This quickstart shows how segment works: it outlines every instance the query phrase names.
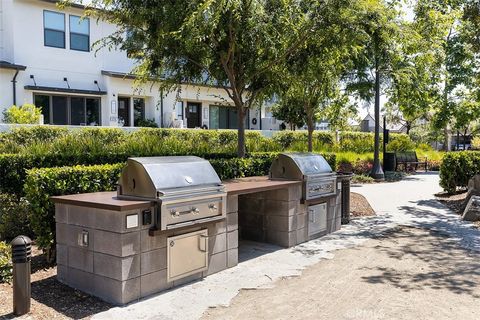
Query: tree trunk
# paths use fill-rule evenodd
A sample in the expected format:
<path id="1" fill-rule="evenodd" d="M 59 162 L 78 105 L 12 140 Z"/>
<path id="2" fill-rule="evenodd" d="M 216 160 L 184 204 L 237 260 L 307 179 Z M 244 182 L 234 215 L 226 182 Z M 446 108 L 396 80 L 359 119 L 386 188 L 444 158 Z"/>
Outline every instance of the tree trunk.
<path id="1" fill-rule="evenodd" d="M 308 152 L 313 152 L 313 133 L 314 129 L 313 126 L 308 126 Z"/>
<path id="2" fill-rule="evenodd" d="M 241 106 L 237 108 L 238 112 L 238 121 L 239 119 L 238 128 L 238 139 L 237 150 L 237 154 L 239 158 L 243 158 L 246 156 L 245 141 L 245 107 Z"/>
<path id="3" fill-rule="evenodd" d="M 380 143 L 380 77 L 379 64 L 378 57 L 376 57 L 375 62 L 375 103 L 374 107 L 375 121 L 374 149 L 374 161 L 371 173 L 370 175 L 377 180 L 384 180 L 384 173 L 380 163 L 379 155 Z"/>
<path id="4" fill-rule="evenodd" d="M 406 134 L 409 135 L 411 129 L 411 125 L 412 126 L 410 121 L 407 121 L 406 124 Z"/>
<path id="5" fill-rule="evenodd" d="M 448 125 L 444 128 L 443 132 L 444 136 L 444 143 L 443 150 L 446 151 L 451 151 L 451 147 L 450 136 L 449 132 Z"/>
<path id="6" fill-rule="evenodd" d="M 313 140 L 314 122 L 312 108 L 306 107 L 305 109 L 307 110 L 306 115 L 307 113 L 307 123 L 308 141 L 308 152 L 313 152 Z"/>

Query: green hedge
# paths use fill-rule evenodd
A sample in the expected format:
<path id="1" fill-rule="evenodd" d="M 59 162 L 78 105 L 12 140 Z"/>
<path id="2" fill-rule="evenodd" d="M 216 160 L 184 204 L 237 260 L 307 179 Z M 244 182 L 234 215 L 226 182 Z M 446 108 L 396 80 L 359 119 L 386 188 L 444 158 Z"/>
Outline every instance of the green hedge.
<path id="1" fill-rule="evenodd" d="M 17 236 L 20 235 L 32 236 L 33 234 L 29 226 L 28 216 L 29 208 L 29 203 L 23 198 L 18 198 L 17 196 L 9 194 L 0 194 L 0 241 L 7 240 L 5 241 L 10 241 Z"/>
<path id="2" fill-rule="evenodd" d="M 3 241 L 0 241 L 0 283 L 7 282 L 11 281 L 12 275 L 11 251 L 11 248 L 9 244 Z"/>
<path id="3" fill-rule="evenodd" d="M 101 153 L 121 153 L 140 156 L 159 155 L 192 154 L 204 156 L 210 153 L 236 153 L 237 135 L 236 130 L 196 130 L 153 128 L 144 128 L 130 133 L 117 128 L 84 128 L 70 131 L 65 129 L 52 126 L 34 126 L 25 128 L 18 128 L 8 132 L 0 134 L 0 153 L 19 153 L 43 155 L 54 154 Z M 314 150 L 324 152 L 352 151 L 358 153 L 373 152 L 373 134 L 360 132 L 340 132 L 337 140 L 336 132 L 316 131 L 312 134 Z M 296 151 L 305 151 L 307 146 L 307 131 L 283 131 L 275 133 L 273 138 L 266 138 L 257 131 L 246 131 L 246 144 L 247 152 L 263 152 L 291 150 Z M 407 135 L 397 134 L 391 134 L 391 141 L 396 149 L 402 150 L 411 146 L 412 142 Z"/>
<path id="4" fill-rule="evenodd" d="M 445 153 L 440 166 L 440 185 L 446 192 L 453 193 L 460 187 L 466 187 L 470 178 L 471 178 L 475 175 L 480 173 L 480 152 L 474 151 L 464 151 L 460 152 L 451 152 Z"/>
<path id="5" fill-rule="evenodd" d="M 3 179 L 0 179 L 0 192 L 19 195 L 23 195 L 23 186 L 29 169 L 38 168 L 45 168 L 66 166 L 79 165 L 86 165 L 103 164 L 124 162 L 129 157 L 125 154 L 94 154 L 85 153 L 83 154 L 59 154 L 39 155 L 17 154 L 0 154 L 0 175 Z"/>
<path id="6" fill-rule="evenodd" d="M 114 190 L 120 173 L 124 163 L 111 165 L 80 166 L 34 169 L 28 170 L 24 188 L 26 197 L 30 204 L 30 210 L 29 217 L 30 225 L 36 236 L 36 241 L 39 247 L 49 250 L 54 243 L 55 235 L 54 204 L 50 201 L 50 196 L 103 191 Z"/>

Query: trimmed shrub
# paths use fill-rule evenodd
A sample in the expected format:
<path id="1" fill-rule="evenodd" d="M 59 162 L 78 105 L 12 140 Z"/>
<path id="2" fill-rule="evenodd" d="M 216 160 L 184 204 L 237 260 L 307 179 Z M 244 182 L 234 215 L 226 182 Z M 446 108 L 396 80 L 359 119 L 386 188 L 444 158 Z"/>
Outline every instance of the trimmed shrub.
<path id="1" fill-rule="evenodd" d="M 21 106 L 14 105 L 7 109 L 3 113 L 3 119 L 5 123 L 18 124 L 38 124 L 41 116 L 42 112 L 41 108 L 39 108 L 32 104 L 25 104 Z"/>
<path id="2" fill-rule="evenodd" d="M 0 283 L 7 282 L 11 281 L 12 275 L 11 252 L 11 248 L 10 245 L 3 241 L 0 241 Z"/>
<path id="3" fill-rule="evenodd" d="M 398 152 L 411 151 L 415 150 L 415 144 L 407 135 L 403 135 L 399 134 L 387 144 L 387 151 L 392 152 Z"/>
<path id="4" fill-rule="evenodd" d="M 82 193 L 114 190 L 119 176 L 124 163 L 109 165 L 81 166 L 51 168 L 33 169 L 27 171 L 27 178 L 24 186 L 26 197 L 30 204 L 30 212 L 28 216 L 32 229 L 36 236 L 36 244 L 43 249 L 49 250 L 53 248 L 55 233 L 54 206 L 50 199 L 51 196 Z"/>
<path id="5" fill-rule="evenodd" d="M 117 163 L 125 161 L 128 157 L 126 154 L 112 154 L 110 153 L 100 154 L 80 153 L 78 154 L 59 154 L 39 155 L 17 154 L 0 154 L 0 175 L 3 179 L 0 179 L 0 192 L 15 194 L 19 196 L 24 194 L 23 188 L 28 170 L 34 168 L 45 168 L 72 165 L 79 165 Z"/>
<path id="6" fill-rule="evenodd" d="M 0 194 L 0 240 L 7 240 L 9 241 L 19 235 L 33 236 L 29 225 L 28 218 L 29 206 L 28 202 L 23 198 L 19 198 L 10 194 Z"/>
<path id="7" fill-rule="evenodd" d="M 454 193 L 459 187 L 463 188 L 467 187 L 469 179 L 475 175 L 480 173 L 480 152 L 472 151 L 463 151 L 461 152 L 451 152 L 445 153 L 440 166 L 440 185 L 447 193 Z"/>
<path id="8" fill-rule="evenodd" d="M 281 131 L 273 135 L 273 140 L 279 144 L 282 150 L 291 149 L 298 150 L 298 146 L 306 147 L 308 139 L 308 135 L 307 131 L 303 130 L 297 131 Z M 321 145 L 328 145 L 332 146 L 335 140 L 335 136 L 333 132 L 317 131 L 313 131 L 313 140 L 314 144 Z"/>

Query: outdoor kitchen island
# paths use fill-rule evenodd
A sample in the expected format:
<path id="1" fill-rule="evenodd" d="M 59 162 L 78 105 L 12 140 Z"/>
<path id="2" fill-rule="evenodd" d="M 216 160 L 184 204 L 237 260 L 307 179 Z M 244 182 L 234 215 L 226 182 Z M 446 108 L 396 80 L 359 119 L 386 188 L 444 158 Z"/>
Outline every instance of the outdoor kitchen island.
<path id="1" fill-rule="evenodd" d="M 55 207 L 57 254 L 57 277 L 61 282 L 117 305 L 122 305 L 170 288 L 184 284 L 237 265 L 239 239 L 262 241 L 289 247 L 336 230 L 340 227 L 340 218 L 336 206 L 339 192 L 323 201 L 325 219 L 321 219 L 320 228 L 314 235 L 309 236 L 308 225 L 320 221 L 311 213 L 309 218 L 307 203 L 302 203 L 302 182 L 291 180 L 271 180 L 266 177 L 253 177 L 211 184 L 218 185 L 220 189 L 202 186 L 201 190 L 208 190 L 214 194 L 204 192 L 199 196 L 191 196 L 182 200 L 178 197 L 164 198 L 162 202 L 126 196 L 127 191 L 109 192 L 70 195 L 54 197 Z M 157 164 L 137 157 L 138 162 L 148 170 L 148 166 Z M 142 171 L 141 166 L 131 170 L 131 175 Z M 121 179 L 121 188 L 126 188 L 129 184 Z M 170 220 L 163 216 L 163 210 L 168 213 Z M 135 175 L 134 183 L 142 180 Z M 186 162 L 199 160 L 189 157 Z M 210 170 L 206 166 L 201 174 Z M 195 172 L 190 172 L 195 182 Z M 129 176 L 124 171 L 121 176 Z M 188 194 L 183 190 L 182 197 Z"/>

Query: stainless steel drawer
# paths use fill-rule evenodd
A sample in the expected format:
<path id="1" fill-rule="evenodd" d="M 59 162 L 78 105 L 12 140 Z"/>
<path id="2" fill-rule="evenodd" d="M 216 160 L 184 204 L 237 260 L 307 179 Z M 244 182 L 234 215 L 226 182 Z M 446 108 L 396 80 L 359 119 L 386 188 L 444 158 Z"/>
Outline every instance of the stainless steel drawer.
<path id="1" fill-rule="evenodd" d="M 208 229 L 198 231 L 167 238 L 167 280 L 168 282 L 180 279 L 187 276 L 206 270 L 208 267 Z"/>
<path id="2" fill-rule="evenodd" d="M 327 230 L 327 203 L 320 203 L 322 204 L 313 205 L 308 207 L 308 236 L 310 236 Z"/>

